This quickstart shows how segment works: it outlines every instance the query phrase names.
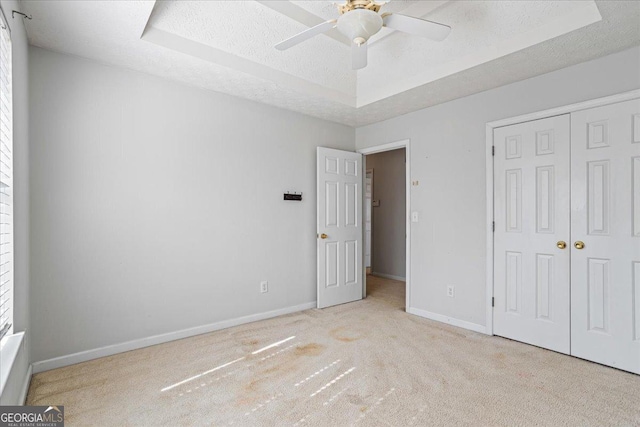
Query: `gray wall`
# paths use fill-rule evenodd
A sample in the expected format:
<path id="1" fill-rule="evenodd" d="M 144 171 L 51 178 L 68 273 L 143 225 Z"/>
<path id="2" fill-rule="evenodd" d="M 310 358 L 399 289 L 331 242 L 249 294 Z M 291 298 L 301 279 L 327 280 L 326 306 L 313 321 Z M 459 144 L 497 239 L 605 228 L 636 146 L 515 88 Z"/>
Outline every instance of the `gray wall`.
<path id="1" fill-rule="evenodd" d="M 640 48 L 633 48 L 619 53 L 429 108 L 399 117 L 356 129 L 356 145 L 358 149 L 405 139 L 411 139 L 411 168 L 412 180 L 418 180 L 420 185 L 411 187 L 411 211 L 419 211 L 420 221 L 411 226 L 411 307 L 426 312 L 485 326 L 486 312 L 485 302 L 486 244 L 485 234 L 487 224 L 485 186 L 485 126 L 487 122 L 574 103 L 640 88 Z M 446 297 L 447 284 L 456 286 L 455 298 Z"/>
<path id="2" fill-rule="evenodd" d="M 33 48 L 30 54 L 31 278 L 32 360 L 37 361 L 247 315 L 315 301 L 315 146 L 353 150 L 354 131 L 347 127 L 73 57 Z M 410 138 L 412 179 L 421 181 L 411 192 L 412 210 L 420 212 L 420 222 L 412 224 L 411 307 L 480 325 L 485 324 L 485 122 L 640 88 L 640 48 L 633 49 L 355 130 L 357 149 Z M 304 191 L 303 203 L 284 203 L 281 199 L 284 190 Z M 270 292 L 259 294 L 259 280 L 270 280 Z M 446 285 L 456 285 L 456 298 L 446 298 Z"/>
<path id="3" fill-rule="evenodd" d="M 372 272 L 404 279 L 406 267 L 406 193 L 405 148 L 365 156 L 366 168 L 373 169 L 373 200 L 380 200 L 380 206 L 372 208 Z"/>
<path id="4" fill-rule="evenodd" d="M 19 352 L 6 386 L 0 398 L 0 404 L 5 405 L 21 403 L 30 357 L 30 345 L 31 337 L 29 296 L 30 292 L 29 279 L 29 167 L 28 163 L 29 149 L 29 131 L 28 100 L 29 96 L 28 73 L 29 64 L 28 55 L 28 45 L 23 19 L 11 19 L 11 10 L 20 10 L 18 1 L 1 0 L 0 2 L 9 22 L 12 33 L 13 75 L 13 120 L 14 148 L 13 152 L 14 192 L 14 332 L 25 332 L 25 341 Z"/>
<path id="5" fill-rule="evenodd" d="M 316 298 L 316 247 L 315 146 L 354 150 L 355 131 L 351 128 L 225 95 L 177 84 L 159 78 L 37 48 L 31 48 L 31 200 L 33 356 L 34 362 L 258 313 L 314 302 Z M 303 202 L 283 202 L 283 191 L 303 191 Z M 259 293 L 260 280 L 269 280 L 269 293 Z"/>

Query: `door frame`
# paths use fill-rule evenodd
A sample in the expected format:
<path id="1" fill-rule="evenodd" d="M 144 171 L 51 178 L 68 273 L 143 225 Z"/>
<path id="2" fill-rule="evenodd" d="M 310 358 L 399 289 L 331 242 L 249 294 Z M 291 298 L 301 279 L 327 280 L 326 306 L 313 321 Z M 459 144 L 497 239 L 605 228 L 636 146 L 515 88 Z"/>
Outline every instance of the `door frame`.
<path id="1" fill-rule="evenodd" d="M 493 318 L 494 276 L 494 168 L 493 160 L 494 129 L 502 127 L 570 113 L 616 103 L 640 98 L 640 89 L 609 96 L 563 106 L 499 120 L 486 123 L 486 132 L 485 136 L 486 146 L 486 217 L 487 221 L 486 228 L 486 309 L 486 334 L 493 335 Z"/>
<path id="2" fill-rule="evenodd" d="M 374 170 L 371 168 L 365 168 L 364 180 L 363 189 L 364 189 L 363 194 L 365 195 L 363 203 L 363 213 L 364 222 L 366 222 L 366 207 L 364 203 L 366 203 L 366 184 L 367 175 L 371 173 L 371 224 L 372 228 L 371 235 L 373 235 L 373 197 L 374 175 Z M 369 243 L 370 247 L 370 264 L 369 268 L 373 271 L 372 250 L 372 238 Z M 366 257 L 367 242 L 366 239 L 366 230 L 363 226 L 365 246 L 364 247 L 364 256 Z M 366 263 L 366 259 L 364 261 L 365 265 L 365 273 L 367 268 Z M 363 155 L 363 164 L 365 164 L 364 158 L 367 156 Z M 366 282 L 366 273 L 364 276 Z M 367 297 L 364 294 L 363 297 Z"/>
<path id="3" fill-rule="evenodd" d="M 410 266 L 411 262 L 410 252 L 411 246 L 411 213 L 410 209 L 411 203 L 411 181 L 410 166 L 411 162 L 410 149 L 410 139 L 404 139 L 388 143 L 360 149 L 356 151 L 364 156 L 393 150 L 398 149 L 405 148 L 405 174 L 406 208 L 405 217 L 406 229 L 405 233 L 406 253 L 405 280 L 406 294 L 405 311 L 408 312 L 411 306 Z M 362 266 L 363 272 L 363 299 L 366 298 L 366 269 L 364 259 L 364 246 L 363 248 Z M 363 159 L 362 165 L 363 175 L 366 176 L 366 159 Z M 363 225 L 365 218 L 363 209 L 362 216 Z M 364 200 L 364 191 L 362 196 Z"/>

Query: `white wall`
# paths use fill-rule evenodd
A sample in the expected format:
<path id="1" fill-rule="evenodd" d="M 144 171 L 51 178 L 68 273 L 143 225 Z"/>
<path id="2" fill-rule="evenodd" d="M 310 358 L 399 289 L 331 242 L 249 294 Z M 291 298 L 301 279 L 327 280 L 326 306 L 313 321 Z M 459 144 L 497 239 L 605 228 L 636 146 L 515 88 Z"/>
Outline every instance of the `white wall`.
<path id="1" fill-rule="evenodd" d="M 411 166 L 412 180 L 418 180 L 420 185 L 411 189 L 411 209 L 420 213 L 420 222 L 411 225 L 411 303 L 414 309 L 480 325 L 485 325 L 485 227 L 487 223 L 485 202 L 485 126 L 486 122 L 596 98 L 640 88 L 640 48 L 633 48 L 616 54 L 422 110 L 396 118 L 356 129 L 356 149 L 411 138 Z M 452 299 L 446 296 L 446 285 L 456 286 L 456 297 Z"/>
<path id="2" fill-rule="evenodd" d="M 225 95 L 177 84 L 150 76 L 36 48 L 31 48 L 31 220 L 33 356 L 34 362 L 235 318 L 314 302 L 316 297 L 315 176 L 315 146 L 354 150 L 354 129 Z M 283 202 L 283 191 L 303 191 L 303 202 Z M 258 282 L 269 280 L 269 292 L 261 295 Z"/>
<path id="3" fill-rule="evenodd" d="M 14 0 L 0 0 L 0 4 L 9 22 L 12 38 L 13 70 L 13 124 L 14 146 L 13 152 L 14 194 L 14 332 L 25 332 L 25 343 L 21 347 L 7 383 L 0 397 L 0 405 L 22 404 L 25 381 L 29 364 L 31 334 L 29 296 L 30 292 L 29 279 L 29 175 L 28 158 L 29 154 L 28 79 L 28 45 L 23 19 L 18 16 L 12 20 L 12 10 L 20 10 L 19 3 Z"/>
<path id="4" fill-rule="evenodd" d="M 367 169 L 373 169 L 373 200 L 379 200 L 381 205 L 372 208 L 372 271 L 379 274 L 401 278 L 405 278 L 406 262 L 406 189 L 405 148 L 365 156 Z"/>

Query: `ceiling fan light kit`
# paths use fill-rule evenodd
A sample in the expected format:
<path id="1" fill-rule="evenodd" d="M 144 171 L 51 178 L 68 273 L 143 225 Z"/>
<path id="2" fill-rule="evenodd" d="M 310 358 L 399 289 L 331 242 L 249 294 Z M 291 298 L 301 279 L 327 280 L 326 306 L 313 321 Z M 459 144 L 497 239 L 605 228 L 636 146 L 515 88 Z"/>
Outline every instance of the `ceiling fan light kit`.
<path id="1" fill-rule="evenodd" d="M 355 70 L 363 68 L 367 65 L 367 43 L 370 37 L 379 32 L 383 26 L 410 34 L 427 38 L 437 41 L 443 41 L 452 29 L 447 25 L 409 16 L 389 13 L 379 14 L 380 9 L 386 2 L 379 3 L 372 0 L 346 0 L 346 4 L 336 5 L 341 16 L 337 19 L 330 20 L 310 28 L 294 36 L 279 43 L 275 47 L 279 50 L 285 50 L 313 37 L 337 27 L 339 31 L 352 41 L 352 68 Z"/>
<path id="2" fill-rule="evenodd" d="M 373 35 L 380 31 L 383 25 L 383 18 L 377 13 L 367 9 L 356 9 L 341 16 L 337 22 L 337 29 L 343 34 L 348 37 L 351 41 L 359 46 L 367 41 Z"/>

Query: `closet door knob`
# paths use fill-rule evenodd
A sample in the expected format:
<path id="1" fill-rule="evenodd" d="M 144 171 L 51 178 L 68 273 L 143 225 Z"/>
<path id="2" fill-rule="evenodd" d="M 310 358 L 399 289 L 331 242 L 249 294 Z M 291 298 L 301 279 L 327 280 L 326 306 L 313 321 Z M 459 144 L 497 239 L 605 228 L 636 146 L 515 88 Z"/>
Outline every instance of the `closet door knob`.
<path id="1" fill-rule="evenodd" d="M 560 249 L 565 249 L 567 245 L 565 241 L 558 241 L 557 243 L 557 247 Z"/>
<path id="2" fill-rule="evenodd" d="M 584 242 L 580 241 L 576 241 L 574 244 L 574 246 L 575 248 L 580 250 L 584 248 L 585 246 Z"/>

